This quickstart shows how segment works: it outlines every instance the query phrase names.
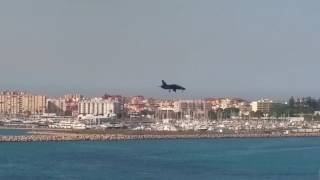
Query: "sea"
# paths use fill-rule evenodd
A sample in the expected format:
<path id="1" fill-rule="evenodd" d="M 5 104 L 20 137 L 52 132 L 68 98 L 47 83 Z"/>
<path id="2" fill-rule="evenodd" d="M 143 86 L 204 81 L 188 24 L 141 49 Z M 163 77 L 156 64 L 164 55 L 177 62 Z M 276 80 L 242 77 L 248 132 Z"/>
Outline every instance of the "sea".
<path id="1" fill-rule="evenodd" d="M 24 129 L 0 129 L 0 136 L 11 136 L 9 135 L 15 136 L 22 135 L 26 135 L 28 134 L 28 130 Z"/>
<path id="2" fill-rule="evenodd" d="M 0 143 L 0 179 L 9 180 L 129 180 L 319 180 L 320 160 L 320 138 L 314 137 L 304 138 L 252 138 L 208 139 L 158 140 L 139 140 L 96 142 L 81 141 L 77 142 L 10 142 Z M 17 134 L 17 130 L 13 130 L 13 135 Z"/>

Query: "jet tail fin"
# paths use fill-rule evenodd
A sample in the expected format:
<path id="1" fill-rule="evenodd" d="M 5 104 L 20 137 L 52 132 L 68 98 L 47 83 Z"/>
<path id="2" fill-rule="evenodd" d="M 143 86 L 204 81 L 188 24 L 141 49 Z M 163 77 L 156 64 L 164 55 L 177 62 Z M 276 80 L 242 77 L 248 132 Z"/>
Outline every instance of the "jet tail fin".
<path id="1" fill-rule="evenodd" d="M 162 85 L 167 85 L 165 81 L 163 79 L 162 81 Z"/>

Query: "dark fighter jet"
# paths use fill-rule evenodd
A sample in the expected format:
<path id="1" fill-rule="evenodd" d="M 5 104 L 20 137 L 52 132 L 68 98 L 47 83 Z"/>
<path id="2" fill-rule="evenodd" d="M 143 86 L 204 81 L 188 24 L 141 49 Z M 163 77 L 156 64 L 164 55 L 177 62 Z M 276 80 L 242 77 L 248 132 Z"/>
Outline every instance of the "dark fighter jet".
<path id="1" fill-rule="evenodd" d="M 163 79 L 162 81 L 162 85 L 160 87 L 163 89 L 169 90 L 170 93 L 171 91 L 171 90 L 175 92 L 177 91 L 175 90 L 181 90 L 183 91 L 187 89 L 179 85 L 175 84 L 167 84 Z"/>

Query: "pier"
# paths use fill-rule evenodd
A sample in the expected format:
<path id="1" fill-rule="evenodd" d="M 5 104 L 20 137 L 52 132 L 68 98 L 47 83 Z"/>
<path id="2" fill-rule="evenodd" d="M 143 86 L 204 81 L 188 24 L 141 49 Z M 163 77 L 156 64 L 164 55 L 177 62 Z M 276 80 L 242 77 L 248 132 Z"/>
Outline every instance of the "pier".
<path id="1" fill-rule="evenodd" d="M 30 142 L 61 141 L 106 141 L 127 140 L 131 140 L 166 139 L 204 139 L 227 138 L 266 138 L 289 137 L 320 137 L 320 133 L 306 133 L 284 134 L 261 134 L 263 133 L 257 134 L 166 134 L 160 134 L 162 135 L 156 134 L 135 135 L 121 134 L 84 134 L 62 133 L 54 133 L 50 132 L 41 134 L 42 133 L 34 132 L 34 134 L 27 135 L 13 136 L 0 136 L 0 142 Z"/>

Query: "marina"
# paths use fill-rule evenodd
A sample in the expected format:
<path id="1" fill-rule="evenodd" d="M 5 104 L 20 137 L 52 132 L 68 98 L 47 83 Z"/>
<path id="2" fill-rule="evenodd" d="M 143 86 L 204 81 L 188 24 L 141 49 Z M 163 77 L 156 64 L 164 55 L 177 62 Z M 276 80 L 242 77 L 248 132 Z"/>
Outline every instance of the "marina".
<path id="1" fill-rule="evenodd" d="M 50 1 L 32 0 L 8 1 L 0 1 L 1 23 L 0 40 L 0 180 L 313 180 L 320 179 L 320 88 L 318 76 L 320 61 L 319 1 L 247 1 L 145 0 L 106 0 Z"/>

